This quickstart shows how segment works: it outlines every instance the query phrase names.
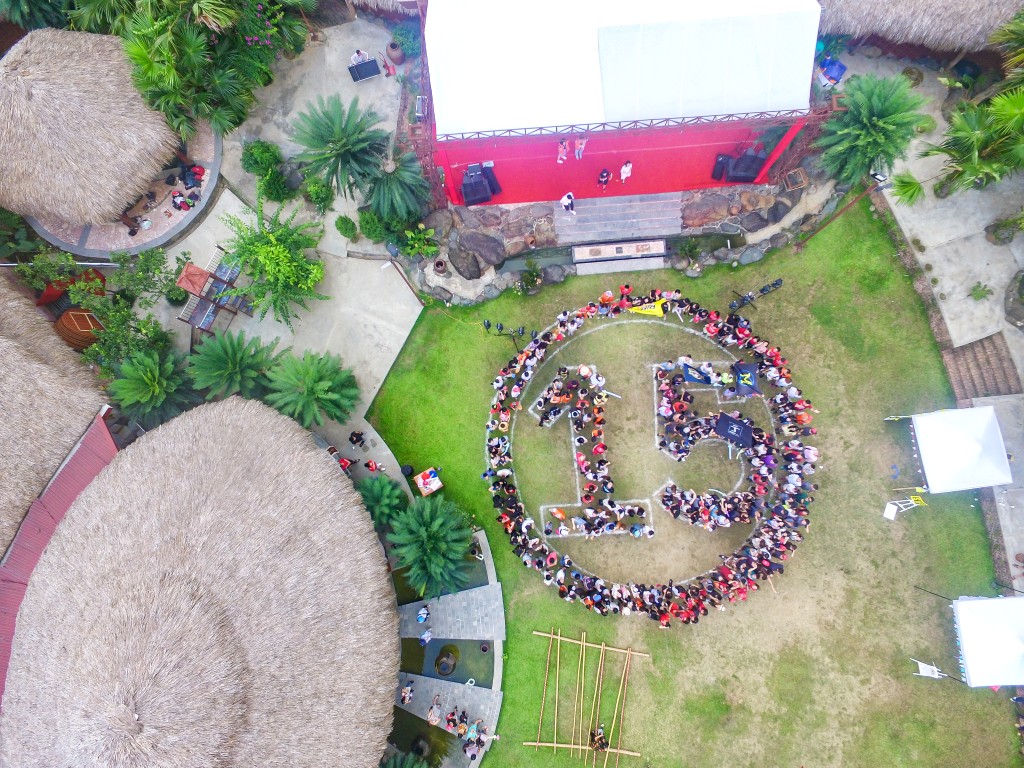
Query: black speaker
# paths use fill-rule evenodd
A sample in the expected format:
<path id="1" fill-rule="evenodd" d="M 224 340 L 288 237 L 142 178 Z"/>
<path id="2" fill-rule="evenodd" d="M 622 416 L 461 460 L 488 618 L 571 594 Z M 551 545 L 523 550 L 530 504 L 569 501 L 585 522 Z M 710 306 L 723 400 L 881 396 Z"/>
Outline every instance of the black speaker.
<path id="1" fill-rule="evenodd" d="M 501 193 L 502 189 L 491 166 L 483 166 L 482 173 L 487 182 L 490 191 L 493 196 Z"/>
<path id="2" fill-rule="evenodd" d="M 728 155 L 722 154 L 718 154 L 713 168 L 712 175 L 713 180 L 718 181 L 722 180 L 728 169 L 729 163 L 732 158 Z"/>
<path id="3" fill-rule="evenodd" d="M 753 182 L 757 177 L 765 163 L 766 159 L 763 155 L 744 154 L 733 162 L 731 166 L 727 171 L 726 181 L 748 183 Z"/>
<path id="4" fill-rule="evenodd" d="M 465 206 L 482 203 L 490 201 L 492 196 L 486 178 L 482 175 L 465 175 L 462 185 L 462 193 Z"/>

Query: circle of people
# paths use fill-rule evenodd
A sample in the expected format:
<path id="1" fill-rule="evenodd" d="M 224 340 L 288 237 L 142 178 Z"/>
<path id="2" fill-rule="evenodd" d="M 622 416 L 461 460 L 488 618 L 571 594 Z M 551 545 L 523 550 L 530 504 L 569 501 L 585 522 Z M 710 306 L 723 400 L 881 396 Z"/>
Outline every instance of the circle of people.
<path id="1" fill-rule="evenodd" d="M 560 598 L 606 616 L 643 614 L 668 629 L 674 620 L 692 625 L 711 612 L 746 599 L 763 581 L 783 572 L 810 525 L 809 508 L 818 485 L 812 482 L 819 450 L 803 441 L 818 432 L 811 424 L 815 408 L 794 383 L 788 361 L 777 346 L 756 335 L 747 319 L 737 314 L 721 315 L 683 296 L 680 290 L 654 290 L 638 296 L 630 285 L 622 285 L 583 307 L 561 312 L 553 325 L 533 339 L 497 373 L 487 430 L 488 467 L 481 477 L 489 481 L 494 509 L 523 565 L 541 572 L 545 584 L 557 589 Z M 654 530 L 644 522 L 648 512 L 641 504 L 616 502 L 604 435 L 606 394 L 604 377 L 589 366 L 562 367 L 536 400 L 540 428 L 549 427 L 566 414 L 572 428 L 575 464 L 583 480 L 578 515 L 556 507 L 549 510 L 552 519 L 540 531 L 520 499 L 515 483 L 509 433 L 514 412 L 523 410 L 522 395 L 551 348 L 576 334 L 588 319 L 615 318 L 628 311 L 675 313 L 680 321 L 698 325 L 707 340 L 751 357 L 757 366 L 757 378 L 774 386 L 774 394 L 761 395 L 773 419 L 772 429 L 762 429 L 738 410 L 724 414 L 747 425 L 753 433 L 752 445 L 742 451 L 750 473 L 731 494 L 680 488 L 671 483 L 663 491 L 660 502 L 672 516 L 711 531 L 736 524 L 752 524 L 753 532 L 731 556 L 720 555 L 721 564 L 694 578 L 665 584 L 611 583 L 585 570 L 550 545 L 549 538 L 574 533 L 591 538 L 612 533 L 626 533 L 635 538 L 653 538 Z M 689 411 L 694 399 L 683 371 L 694 368 L 709 387 L 720 388 L 722 401 L 739 397 L 732 374 L 684 355 L 677 360 L 658 364 L 653 370 L 658 390 L 659 448 L 682 462 L 700 441 L 713 438 L 720 414 L 696 415 Z"/>

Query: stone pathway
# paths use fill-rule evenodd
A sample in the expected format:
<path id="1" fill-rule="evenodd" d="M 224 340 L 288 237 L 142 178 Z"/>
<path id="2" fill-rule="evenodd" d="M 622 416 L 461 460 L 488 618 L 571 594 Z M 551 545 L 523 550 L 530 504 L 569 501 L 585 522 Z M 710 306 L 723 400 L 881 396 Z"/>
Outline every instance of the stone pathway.
<path id="1" fill-rule="evenodd" d="M 406 638 L 418 637 L 425 628 L 430 628 L 434 637 L 440 639 L 505 640 L 505 622 L 502 589 L 498 582 L 481 587 L 467 590 L 433 600 L 418 602 L 399 607 L 400 627 L 400 636 Z M 423 624 L 415 622 L 417 613 L 425 603 L 430 611 L 429 619 Z"/>
<path id="2" fill-rule="evenodd" d="M 681 193 L 614 197 L 591 197 L 575 200 L 576 216 L 566 212 L 557 203 L 554 207 L 554 227 L 559 245 L 587 242 L 636 240 L 678 234 L 682 231 L 681 209 Z"/>
<path id="3" fill-rule="evenodd" d="M 480 717 L 490 733 L 494 734 L 504 695 L 500 690 L 465 685 L 427 677 L 402 673 L 400 677 L 400 684 L 395 696 L 395 705 L 425 720 L 434 696 L 439 694 L 442 717 L 456 707 L 466 710 L 471 722 Z M 482 758 L 473 762 L 469 761 L 461 750 L 462 740 L 459 746 L 448 755 L 442 764 L 446 768 L 461 768 L 472 765 L 479 765 Z M 414 689 L 413 701 L 409 704 L 402 704 L 400 697 L 401 688 L 412 681 Z M 494 741 L 487 740 L 484 753 L 488 752 Z M 437 727 L 444 729 L 444 719 Z"/>

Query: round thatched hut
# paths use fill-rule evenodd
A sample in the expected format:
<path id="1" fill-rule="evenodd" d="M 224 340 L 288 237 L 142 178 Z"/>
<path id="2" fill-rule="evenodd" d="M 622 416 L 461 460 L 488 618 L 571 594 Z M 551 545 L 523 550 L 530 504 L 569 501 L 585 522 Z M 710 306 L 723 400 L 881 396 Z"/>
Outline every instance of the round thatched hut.
<path id="1" fill-rule="evenodd" d="M 0 417 L 0 441 L 9 463 L 0 480 L 0 555 L 8 547 L 34 499 L 39 495 L 96 415 L 104 401 L 93 376 L 76 355 L 55 333 L 51 324 L 40 315 L 30 300 L 17 292 L 4 275 L 0 275 Z"/>
<path id="2" fill-rule="evenodd" d="M 989 47 L 989 38 L 996 28 L 1009 21 L 1021 6 L 1020 0 L 982 0 L 978 2 L 952 2 L 948 0 L 925 0 L 921 2 L 893 2 L 889 0 L 820 0 L 823 8 L 820 32 L 830 34 L 844 34 L 860 37 L 876 35 L 894 43 L 907 43 L 926 46 L 939 51 L 974 51 Z"/>
<path id="3" fill-rule="evenodd" d="M 75 225 L 116 221 L 123 210 L 146 190 L 178 146 L 178 138 L 167 126 L 163 116 L 147 107 L 132 82 L 130 64 L 118 37 L 43 28 L 28 34 L 0 59 L 0 206 L 27 216 L 51 216 Z"/>
<path id="4" fill-rule="evenodd" d="M 397 611 L 384 555 L 368 515 L 350 481 L 297 424 L 260 403 L 237 399 L 201 406 L 146 435 L 118 455 L 73 504 L 34 571 L 18 617 L 0 723 L 0 764 L 24 768 L 99 765 L 109 768 L 196 768 L 229 766 L 377 768 L 390 729 L 399 658 Z"/>

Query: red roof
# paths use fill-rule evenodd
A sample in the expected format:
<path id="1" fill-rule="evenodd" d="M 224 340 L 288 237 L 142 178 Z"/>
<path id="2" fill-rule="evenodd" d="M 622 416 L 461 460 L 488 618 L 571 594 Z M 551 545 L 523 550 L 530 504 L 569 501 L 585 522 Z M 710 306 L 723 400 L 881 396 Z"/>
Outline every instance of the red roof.
<path id="1" fill-rule="evenodd" d="M 185 266 L 175 284 L 191 294 L 197 296 L 202 296 L 204 290 L 207 284 L 208 280 L 212 277 L 212 273 L 199 267 L 189 261 Z"/>
<path id="2" fill-rule="evenodd" d="M 0 702 L 4 692 L 16 625 L 16 618 L 32 572 L 46 546 L 71 505 L 82 491 L 116 455 L 117 449 L 106 427 L 102 415 L 98 415 L 65 460 L 41 495 L 34 501 L 0 564 Z"/>

